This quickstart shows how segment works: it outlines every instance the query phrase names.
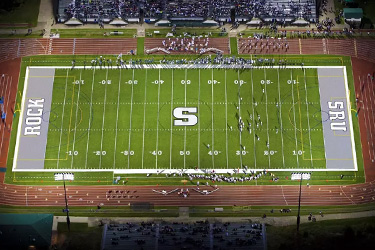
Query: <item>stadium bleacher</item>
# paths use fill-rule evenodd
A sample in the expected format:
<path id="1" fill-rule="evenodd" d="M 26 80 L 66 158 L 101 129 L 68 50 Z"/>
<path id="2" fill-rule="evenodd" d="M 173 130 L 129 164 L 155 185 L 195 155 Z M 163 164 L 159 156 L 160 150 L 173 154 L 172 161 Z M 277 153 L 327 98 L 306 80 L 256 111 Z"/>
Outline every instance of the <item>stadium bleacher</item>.
<path id="1" fill-rule="evenodd" d="M 260 19 L 264 22 L 275 22 L 288 24 L 298 19 L 303 19 L 309 22 L 316 22 L 317 18 L 317 13 L 316 0 L 165 0 L 161 1 L 153 0 L 59 0 L 59 4 L 57 16 L 57 21 L 63 23 L 72 18 L 75 18 L 85 23 L 108 23 L 117 18 L 123 19 L 124 21 L 137 22 L 142 18 L 147 22 L 154 22 L 161 19 L 166 18 L 172 21 L 203 21 L 209 19 L 221 22 L 231 22 L 234 14 L 236 21 L 248 21 L 255 17 Z"/>
<path id="2" fill-rule="evenodd" d="M 113 249 L 161 249 L 165 250 L 186 249 L 255 249 L 263 249 L 263 232 L 264 225 L 256 223 L 210 223 L 207 221 L 197 221 L 193 223 L 169 222 L 162 221 L 158 222 L 151 221 L 138 223 L 129 222 L 124 224 L 105 224 L 104 229 L 102 243 L 102 249 L 108 250 Z"/>

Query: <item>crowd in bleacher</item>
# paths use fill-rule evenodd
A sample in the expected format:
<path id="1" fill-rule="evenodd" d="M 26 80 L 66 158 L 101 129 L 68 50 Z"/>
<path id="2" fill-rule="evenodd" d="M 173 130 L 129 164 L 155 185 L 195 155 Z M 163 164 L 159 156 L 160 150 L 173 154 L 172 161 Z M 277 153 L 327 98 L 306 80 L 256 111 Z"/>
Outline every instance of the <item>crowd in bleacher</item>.
<path id="1" fill-rule="evenodd" d="M 157 0 L 143 0 L 143 4 L 144 16 L 146 18 L 154 18 L 158 19 L 162 18 L 164 11 L 163 1 Z"/>
<path id="2" fill-rule="evenodd" d="M 213 0 L 174 0 L 170 0 L 168 1 L 165 10 L 166 8 L 167 17 L 174 18 L 206 18 L 208 14 L 208 10 L 211 6 Z"/>
<path id="3" fill-rule="evenodd" d="M 303 18 L 309 21 L 315 21 L 316 17 L 316 7 L 315 0 L 167 0 L 163 1 L 153 0 L 59 0 L 58 16 L 59 22 L 64 22 L 74 17 L 82 21 L 91 23 L 108 22 L 116 18 L 121 18 L 125 20 L 141 17 L 141 9 L 144 18 L 154 18 L 155 20 L 163 18 L 182 20 L 203 20 L 209 18 L 218 21 L 231 21 L 231 9 L 234 9 L 236 18 L 241 18 L 241 20 L 250 20 L 254 17 L 280 22 L 287 21 L 291 21 L 297 18 Z"/>
<path id="4" fill-rule="evenodd" d="M 262 237 L 263 239 L 262 224 L 254 223 L 210 223 L 207 221 L 197 221 L 193 223 L 169 222 L 151 222 L 132 223 L 130 222 L 123 224 L 106 224 L 104 229 L 103 248 L 107 250 L 112 249 L 162 249 L 166 250 L 173 249 L 242 249 L 263 249 Z"/>

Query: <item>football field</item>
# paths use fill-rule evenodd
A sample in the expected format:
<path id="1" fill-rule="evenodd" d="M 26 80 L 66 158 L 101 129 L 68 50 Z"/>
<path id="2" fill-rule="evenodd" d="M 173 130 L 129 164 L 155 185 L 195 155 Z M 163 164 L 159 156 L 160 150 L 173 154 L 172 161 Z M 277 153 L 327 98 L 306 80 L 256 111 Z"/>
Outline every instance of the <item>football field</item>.
<path id="1" fill-rule="evenodd" d="M 320 80 L 325 77 L 345 79 L 341 76 L 319 76 L 317 67 L 257 68 L 240 69 L 230 68 L 194 67 L 166 68 L 156 67 L 100 68 L 78 67 L 74 69 L 66 67 L 49 68 L 50 72 L 32 71 L 25 81 L 35 79 L 37 84 L 44 80 L 49 81 L 50 90 L 42 84 L 35 88 L 25 87 L 22 105 L 26 117 L 26 125 L 19 124 L 14 169 L 53 171 L 105 171 L 144 173 L 173 169 L 213 169 L 224 172 L 228 169 L 234 169 L 311 170 L 341 170 L 340 166 L 330 168 L 327 164 L 328 160 L 356 161 L 355 154 L 338 159 L 327 159 L 327 148 L 323 126 L 324 122 L 332 120 L 330 111 L 322 109 Z M 337 137 L 353 136 L 350 113 L 350 102 L 344 103 L 349 134 L 339 135 L 340 127 L 336 133 Z M 43 106 L 40 121 L 32 115 L 38 105 Z M 329 96 L 331 101 L 340 98 L 347 100 L 347 87 L 342 84 L 345 91 L 342 97 Z M 21 158 L 22 145 L 34 153 Z M 354 142 L 349 139 L 348 152 L 352 153 Z M 25 97 L 33 89 L 41 90 Z M 29 134 L 20 135 L 21 128 Z M 34 125 L 39 121 L 40 131 Z M 31 140 L 22 144 L 20 140 Z"/>

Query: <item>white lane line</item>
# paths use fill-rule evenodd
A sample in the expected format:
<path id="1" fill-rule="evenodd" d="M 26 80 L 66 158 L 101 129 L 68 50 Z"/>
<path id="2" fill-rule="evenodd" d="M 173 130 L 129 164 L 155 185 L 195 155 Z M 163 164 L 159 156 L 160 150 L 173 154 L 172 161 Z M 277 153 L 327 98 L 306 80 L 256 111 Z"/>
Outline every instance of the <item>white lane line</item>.
<path id="1" fill-rule="evenodd" d="M 297 168 L 299 167 L 298 149 L 297 136 L 296 119 L 295 111 L 295 107 L 294 90 L 294 86 L 293 77 L 292 68 L 291 70 L 291 74 L 292 96 L 293 108 L 294 124 L 295 140 L 295 152 L 296 156 Z"/>
<path id="2" fill-rule="evenodd" d="M 146 68 L 145 85 L 145 90 L 144 105 L 143 114 L 144 112 L 143 119 L 143 131 L 142 148 L 142 166 L 141 164 L 142 170 L 144 167 L 144 160 L 145 144 L 145 131 L 146 115 L 146 100 L 147 96 L 146 92 L 147 86 L 147 70 Z M 130 153 L 129 151 L 128 153 Z"/>
<path id="3" fill-rule="evenodd" d="M 131 151 L 130 146 L 131 146 L 131 142 L 132 120 L 133 101 L 133 96 L 134 86 L 132 83 L 131 92 L 131 102 L 130 114 L 129 129 L 128 146 L 128 152 L 130 152 Z M 128 154 L 128 170 L 130 167 L 130 154 Z M 134 84 L 134 69 L 133 67 L 132 81 Z"/>
<path id="4" fill-rule="evenodd" d="M 363 86 L 364 91 L 363 90 L 363 95 L 366 101 L 367 106 L 366 107 L 363 101 L 362 102 L 363 108 L 366 128 L 367 134 L 369 134 L 371 139 L 366 141 L 368 142 L 369 158 L 372 160 L 374 156 L 371 155 L 374 154 L 374 150 L 371 154 L 371 151 L 370 140 L 373 144 L 372 133 L 370 114 L 368 114 L 368 105 L 371 105 L 371 103 L 369 103 L 366 91 Z M 369 77 L 366 77 L 366 81 L 364 78 L 363 80 L 363 85 L 368 84 L 367 79 Z M 369 126 L 367 128 L 367 119 L 368 121 Z"/>
<path id="5" fill-rule="evenodd" d="M 225 69 L 225 101 L 225 119 L 226 125 L 225 123 L 226 130 L 225 128 L 226 136 L 226 161 L 227 169 L 229 168 L 229 164 L 228 151 L 228 122 L 227 111 L 228 113 L 227 104 L 227 70 Z"/>
<path id="6" fill-rule="evenodd" d="M 76 107 L 75 122 L 73 138 L 73 145 L 71 155 L 71 168 L 73 168 L 73 165 L 75 153 L 75 143 L 77 127 L 78 107 L 79 108 L 80 90 L 81 86 L 82 72 L 82 68 L 80 72 L 80 77 L 79 81 L 77 101 Z"/>
<path id="7" fill-rule="evenodd" d="M 282 104 L 281 100 L 280 85 L 280 80 L 279 69 L 277 69 L 278 75 L 278 90 L 279 104 L 280 116 L 279 114 L 280 124 L 280 133 L 281 135 L 282 151 L 283 169 L 285 169 L 285 163 L 284 148 L 283 131 L 282 114 Z"/>
<path id="8" fill-rule="evenodd" d="M 283 187 L 281 184 L 280 188 L 281 187 L 283 197 L 286 204 L 287 206 L 288 204 L 288 203 L 285 197 L 284 190 L 283 191 Z"/>
<path id="9" fill-rule="evenodd" d="M 367 95 L 369 96 L 370 102 L 367 102 L 369 107 L 367 107 L 367 110 L 365 111 L 369 111 L 369 108 L 370 107 L 372 115 L 372 116 L 370 114 L 368 115 L 369 121 L 370 126 L 371 126 L 371 117 L 373 117 L 375 119 L 374 111 L 373 110 L 372 106 L 373 101 L 372 98 L 373 94 L 371 93 L 370 84 L 370 82 L 372 86 L 372 81 L 371 77 L 367 76 L 366 79 L 366 84 L 368 88 L 368 94 L 366 94 L 366 101 L 367 99 Z M 371 143 L 373 155 L 374 156 L 370 157 L 372 162 L 374 162 L 375 160 L 374 142 L 375 138 L 373 138 L 373 134 L 372 131 L 373 127 L 370 127 L 369 133 L 370 131 Z M 370 77 L 370 81 L 369 83 L 369 79 Z M 367 92 L 366 90 L 365 92 Z M 372 125 L 374 125 L 373 123 Z"/>
<path id="10" fill-rule="evenodd" d="M 172 142 L 173 129 L 172 131 L 173 125 L 173 117 L 172 112 L 171 114 L 170 131 L 170 155 L 169 153 L 170 157 L 170 170 L 172 167 L 172 143 L 173 141 Z M 172 84 L 171 89 L 172 87 L 171 92 L 171 112 L 173 111 L 173 96 L 174 80 L 174 71 L 172 68 Z"/>
<path id="11" fill-rule="evenodd" d="M 370 101 L 370 105 L 372 113 L 373 120 L 374 118 L 375 120 L 374 107 L 373 109 L 373 104 L 375 104 L 375 99 L 373 102 L 372 97 L 373 97 L 375 93 L 373 88 L 375 88 L 374 85 L 373 80 L 370 75 L 370 84 L 367 80 L 367 83 L 369 91 Z M 374 162 L 375 160 L 375 151 L 374 144 L 374 140 L 373 138 L 372 143 L 373 157 L 372 162 Z M 371 84 L 371 89 L 370 87 Z M 373 126 L 372 128 L 374 128 Z M 372 137 L 372 134 L 371 135 Z"/>
<path id="12" fill-rule="evenodd" d="M 93 98 L 94 83 L 95 79 L 95 67 L 93 71 L 92 82 L 91 94 L 90 101 L 90 107 L 89 122 L 88 133 L 86 149 L 85 170 L 87 168 L 88 154 L 89 143 L 90 139 L 90 135 L 92 120 L 91 121 L 92 115 L 92 110 L 93 102 L 92 104 Z M 65 101 L 65 98 L 64 99 Z"/>
<path id="13" fill-rule="evenodd" d="M 340 188 L 345 197 L 353 204 L 355 204 L 355 202 L 349 197 L 347 195 L 342 188 L 342 186 L 340 186 Z"/>
<path id="14" fill-rule="evenodd" d="M 157 131 L 156 140 L 156 160 L 155 165 L 157 170 L 158 168 L 158 154 L 159 150 L 158 149 L 159 131 L 159 114 L 160 102 L 159 104 L 160 98 L 160 85 L 161 87 L 160 79 L 160 75 L 161 69 L 159 69 L 158 84 L 158 103 L 157 107 L 158 111 L 157 112 L 157 124 L 156 133 Z"/>
<path id="15" fill-rule="evenodd" d="M 12 84 L 12 77 L 6 76 L 6 85 L 4 89 L 3 87 L 4 93 L 3 90 L 1 96 L 5 96 L 7 92 L 8 86 L 10 85 Z M 0 148 L 0 154 L 2 151 L 3 146 L 5 131 L 6 133 L 6 122 L 3 127 L 1 143 Z M 4 112 L 7 112 L 9 103 L 11 101 L 9 101 L 11 90 L 11 85 L 9 88 L 9 90 L 8 95 L 6 101 L 6 107 L 4 108 Z M 4 86 L 5 84 L 5 76 L 4 78 Z M 10 78 L 10 82 L 9 84 L 9 80 Z M 1 82 L 0 84 L 1 86 Z"/>
<path id="16" fill-rule="evenodd" d="M 309 137 L 310 153 L 311 168 L 313 168 L 313 162 L 312 149 L 311 134 L 311 130 L 309 118 L 309 106 L 307 97 L 308 95 L 307 89 L 306 76 L 306 72 L 305 68 L 303 69 L 304 73 L 304 77 L 305 91 L 307 114 L 308 129 Z"/>
<path id="17" fill-rule="evenodd" d="M 104 128 L 105 120 L 106 102 L 107 89 L 108 77 L 108 69 L 107 67 L 106 78 L 105 88 L 104 101 L 103 110 L 102 127 L 101 139 L 100 154 L 99 165 L 99 169 L 101 169 L 102 160 L 103 150 L 103 144 Z"/>
<path id="18" fill-rule="evenodd" d="M 117 168 L 116 167 L 116 159 L 117 143 L 118 127 L 119 109 L 121 85 L 122 67 L 121 69 L 120 67 L 119 72 L 119 78 L 118 95 L 117 106 L 116 123 L 116 131 L 115 135 L 114 150 L 114 158 L 113 169 Z M 133 85 L 133 82 L 132 83 Z"/>
<path id="19" fill-rule="evenodd" d="M 60 156 L 61 148 L 62 135 L 63 129 L 63 125 L 65 110 L 66 97 L 67 89 L 67 85 L 69 73 L 69 70 L 67 70 L 66 80 L 65 87 L 64 99 L 63 104 L 62 119 L 60 129 L 61 129 L 59 141 L 58 157 L 57 160 L 57 170 L 59 167 Z"/>
<path id="20" fill-rule="evenodd" d="M 264 67 L 264 78 L 265 76 L 264 82 L 265 80 L 264 84 L 265 88 L 266 106 L 265 104 L 266 108 L 266 120 L 267 126 L 266 124 L 267 128 L 267 140 L 266 144 L 269 145 L 270 142 L 269 131 L 268 127 L 269 129 L 268 122 L 269 124 L 268 117 L 269 119 L 268 114 L 268 103 L 267 105 L 268 101 L 267 88 L 267 80 L 266 71 Z M 270 161 L 271 157 L 270 159 L 270 154 L 268 151 L 268 156 L 269 168 L 271 167 Z M 269 151 L 269 149 L 270 151 L 269 146 L 267 150 Z"/>

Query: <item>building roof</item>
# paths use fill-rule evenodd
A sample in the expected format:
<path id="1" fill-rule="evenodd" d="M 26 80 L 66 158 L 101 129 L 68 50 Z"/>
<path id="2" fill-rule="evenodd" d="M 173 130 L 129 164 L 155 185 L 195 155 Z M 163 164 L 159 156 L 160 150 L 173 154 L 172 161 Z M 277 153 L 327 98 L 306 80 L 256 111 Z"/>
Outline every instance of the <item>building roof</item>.
<path id="1" fill-rule="evenodd" d="M 347 19 L 361 19 L 363 16 L 363 12 L 362 8 L 345 8 L 343 9 L 344 13 L 344 18 Z"/>
<path id="2" fill-rule="evenodd" d="M 32 245 L 37 247 L 39 249 L 46 249 L 50 246 L 52 233 L 53 214 L 0 214 L 0 241 L 2 245 L 2 249 L 25 249 Z"/>

